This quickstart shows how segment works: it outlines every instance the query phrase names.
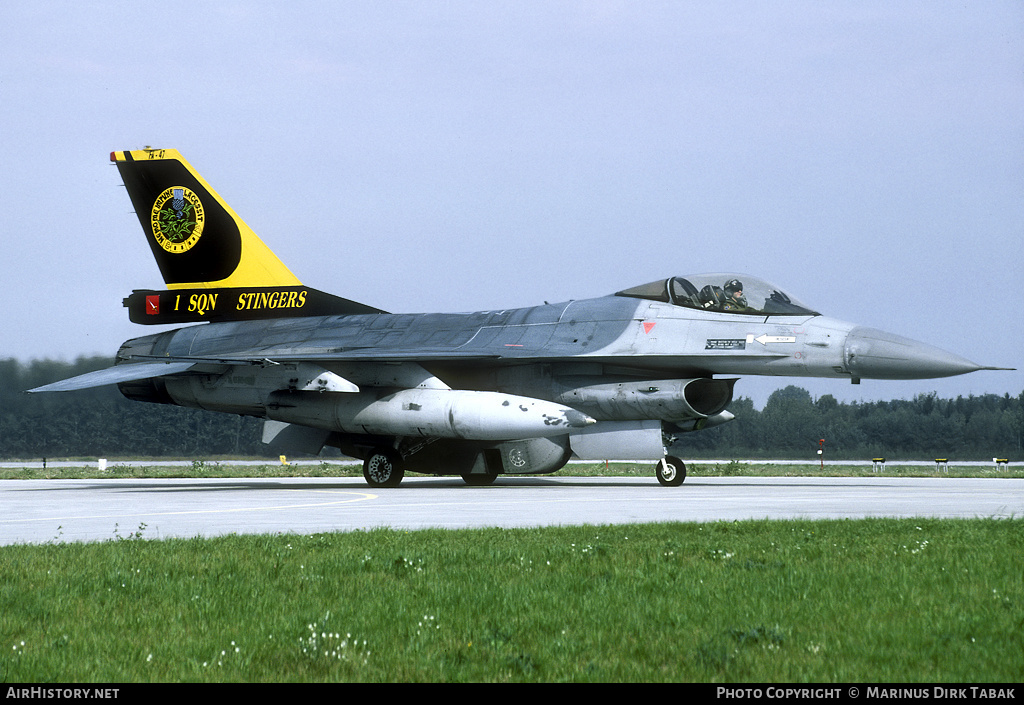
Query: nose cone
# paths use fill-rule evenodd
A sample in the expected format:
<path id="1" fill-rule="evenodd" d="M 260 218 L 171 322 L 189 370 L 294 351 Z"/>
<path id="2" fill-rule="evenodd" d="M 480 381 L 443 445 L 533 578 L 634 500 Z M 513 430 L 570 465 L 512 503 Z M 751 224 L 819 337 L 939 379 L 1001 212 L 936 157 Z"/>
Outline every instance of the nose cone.
<path id="1" fill-rule="evenodd" d="M 845 347 L 845 359 L 847 368 L 854 377 L 881 379 L 924 379 L 959 375 L 987 368 L 944 350 L 914 340 L 871 328 L 855 327 L 849 332 Z"/>

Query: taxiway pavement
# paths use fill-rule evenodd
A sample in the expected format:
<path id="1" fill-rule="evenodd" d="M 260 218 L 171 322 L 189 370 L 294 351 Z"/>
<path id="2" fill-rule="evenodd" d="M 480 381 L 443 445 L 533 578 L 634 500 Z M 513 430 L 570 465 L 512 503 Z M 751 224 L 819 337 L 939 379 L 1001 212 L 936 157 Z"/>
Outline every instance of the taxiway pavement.
<path id="1" fill-rule="evenodd" d="M 710 477 L 690 476 L 680 488 L 661 487 L 654 478 L 601 477 L 517 477 L 501 478 L 490 487 L 469 487 L 459 478 L 407 477 L 397 489 L 373 489 L 357 478 L 0 480 L 0 544 L 111 540 L 139 534 L 148 539 L 266 533 L 297 534 L 389 528 L 404 529 L 630 524 L 654 522 L 706 522 L 757 519 L 823 519 L 879 517 L 1014 518 L 1024 517 L 1024 480 L 992 478 L 936 478 Z"/>

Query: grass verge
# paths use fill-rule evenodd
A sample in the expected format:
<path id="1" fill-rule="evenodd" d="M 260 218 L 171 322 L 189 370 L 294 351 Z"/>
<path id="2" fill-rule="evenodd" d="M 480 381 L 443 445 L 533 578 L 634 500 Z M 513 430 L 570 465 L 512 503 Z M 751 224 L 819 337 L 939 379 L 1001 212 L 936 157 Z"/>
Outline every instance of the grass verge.
<path id="1" fill-rule="evenodd" d="M 252 536 L 156 541 L 145 538 L 145 527 L 101 543 L 0 547 L 0 679 L 9 682 L 324 681 L 393 681 L 1018 682 L 1024 679 L 1024 587 L 1019 556 L 1024 555 L 1024 524 L 1019 520 L 862 520 L 814 522 L 758 522 L 405 532 L 381 530 L 340 534 Z"/>
<path id="2" fill-rule="evenodd" d="M 156 459 L 150 462 L 110 460 L 103 472 L 98 469 L 96 461 L 84 461 L 73 466 L 51 464 L 46 468 L 34 466 L 0 468 L 0 479 L 180 478 L 210 477 L 222 478 L 331 477 L 362 476 L 361 464 L 354 462 L 306 462 L 284 465 L 278 462 L 227 463 L 214 460 L 197 460 L 171 465 Z M 697 476 L 741 476 L 764 477 L 782 476 L 853 477 L 981 477 L 1024 478 L 1024 467 L 1017 465 L 999 468 L 995 465 L 968 466 L 951 464 L 944 470 L 938 470 L 932 465 L 902 465 L 897 462 L 888 463 L 883 473 L 874 471 L 870 462 L 860 465 L 811 465 L 726 461 L 692 461 L 687 463 L 688 473 Z M 654 477 L 654 462 L 603 462 L 572 462 L 557 472 L 555 476 L 593 477 L 600 476 L 629 476 Z"/>

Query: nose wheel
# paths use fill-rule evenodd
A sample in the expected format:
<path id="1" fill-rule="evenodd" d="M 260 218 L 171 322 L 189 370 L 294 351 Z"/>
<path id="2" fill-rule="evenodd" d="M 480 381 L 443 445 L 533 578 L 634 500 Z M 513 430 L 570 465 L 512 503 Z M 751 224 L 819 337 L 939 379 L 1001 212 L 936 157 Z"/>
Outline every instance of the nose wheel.
<path id="1" fill-rule="evenodd" d="M 660 484 L 673 487 L 681 485 L 684 481 L 686 477 L 686 468 L 684 462 L 679 458 L 672 456 L 665 456 L 655 465 L 655 473 Z"/>

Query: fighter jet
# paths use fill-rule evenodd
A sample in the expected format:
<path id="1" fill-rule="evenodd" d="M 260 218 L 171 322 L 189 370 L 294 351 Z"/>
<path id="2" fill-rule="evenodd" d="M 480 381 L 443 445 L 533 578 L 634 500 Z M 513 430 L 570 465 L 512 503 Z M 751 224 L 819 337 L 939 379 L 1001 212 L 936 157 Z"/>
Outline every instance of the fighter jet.
<path id="1" fill-rule="evenodd" d="M 30 390 L 55 393 L 115 383 L 127 398 L 264 418 L 263 441 L 285 451 L 317 454 L 327 445 L 364 461 L 363 476 L 372 487 L 396 487 L 406 472 L 461 476 L 469 485 L 487 485 L 503 474 L 539 474 L 557 472 L 570 458 L 651 460 L 659 483 L 678 487 L 686 477 L 685 463 L 670 451 L 678 436 L 732 421 L 729 409 L 738 375 L 904 380 L 951 376 L 990 368 L 914 340 L 826 317 L 764 280 L 735 273 L 670 276 L 600 297 L 524 308 L 460 313 L 395 314 L 304 286 L 176 150 L 149 149 L 111 153 L 168 289 L 135 291 L 123 301 L 131 321 L 141 324 L 197 324 L 128 340 L 119 348 L 114 367 Z"/>

